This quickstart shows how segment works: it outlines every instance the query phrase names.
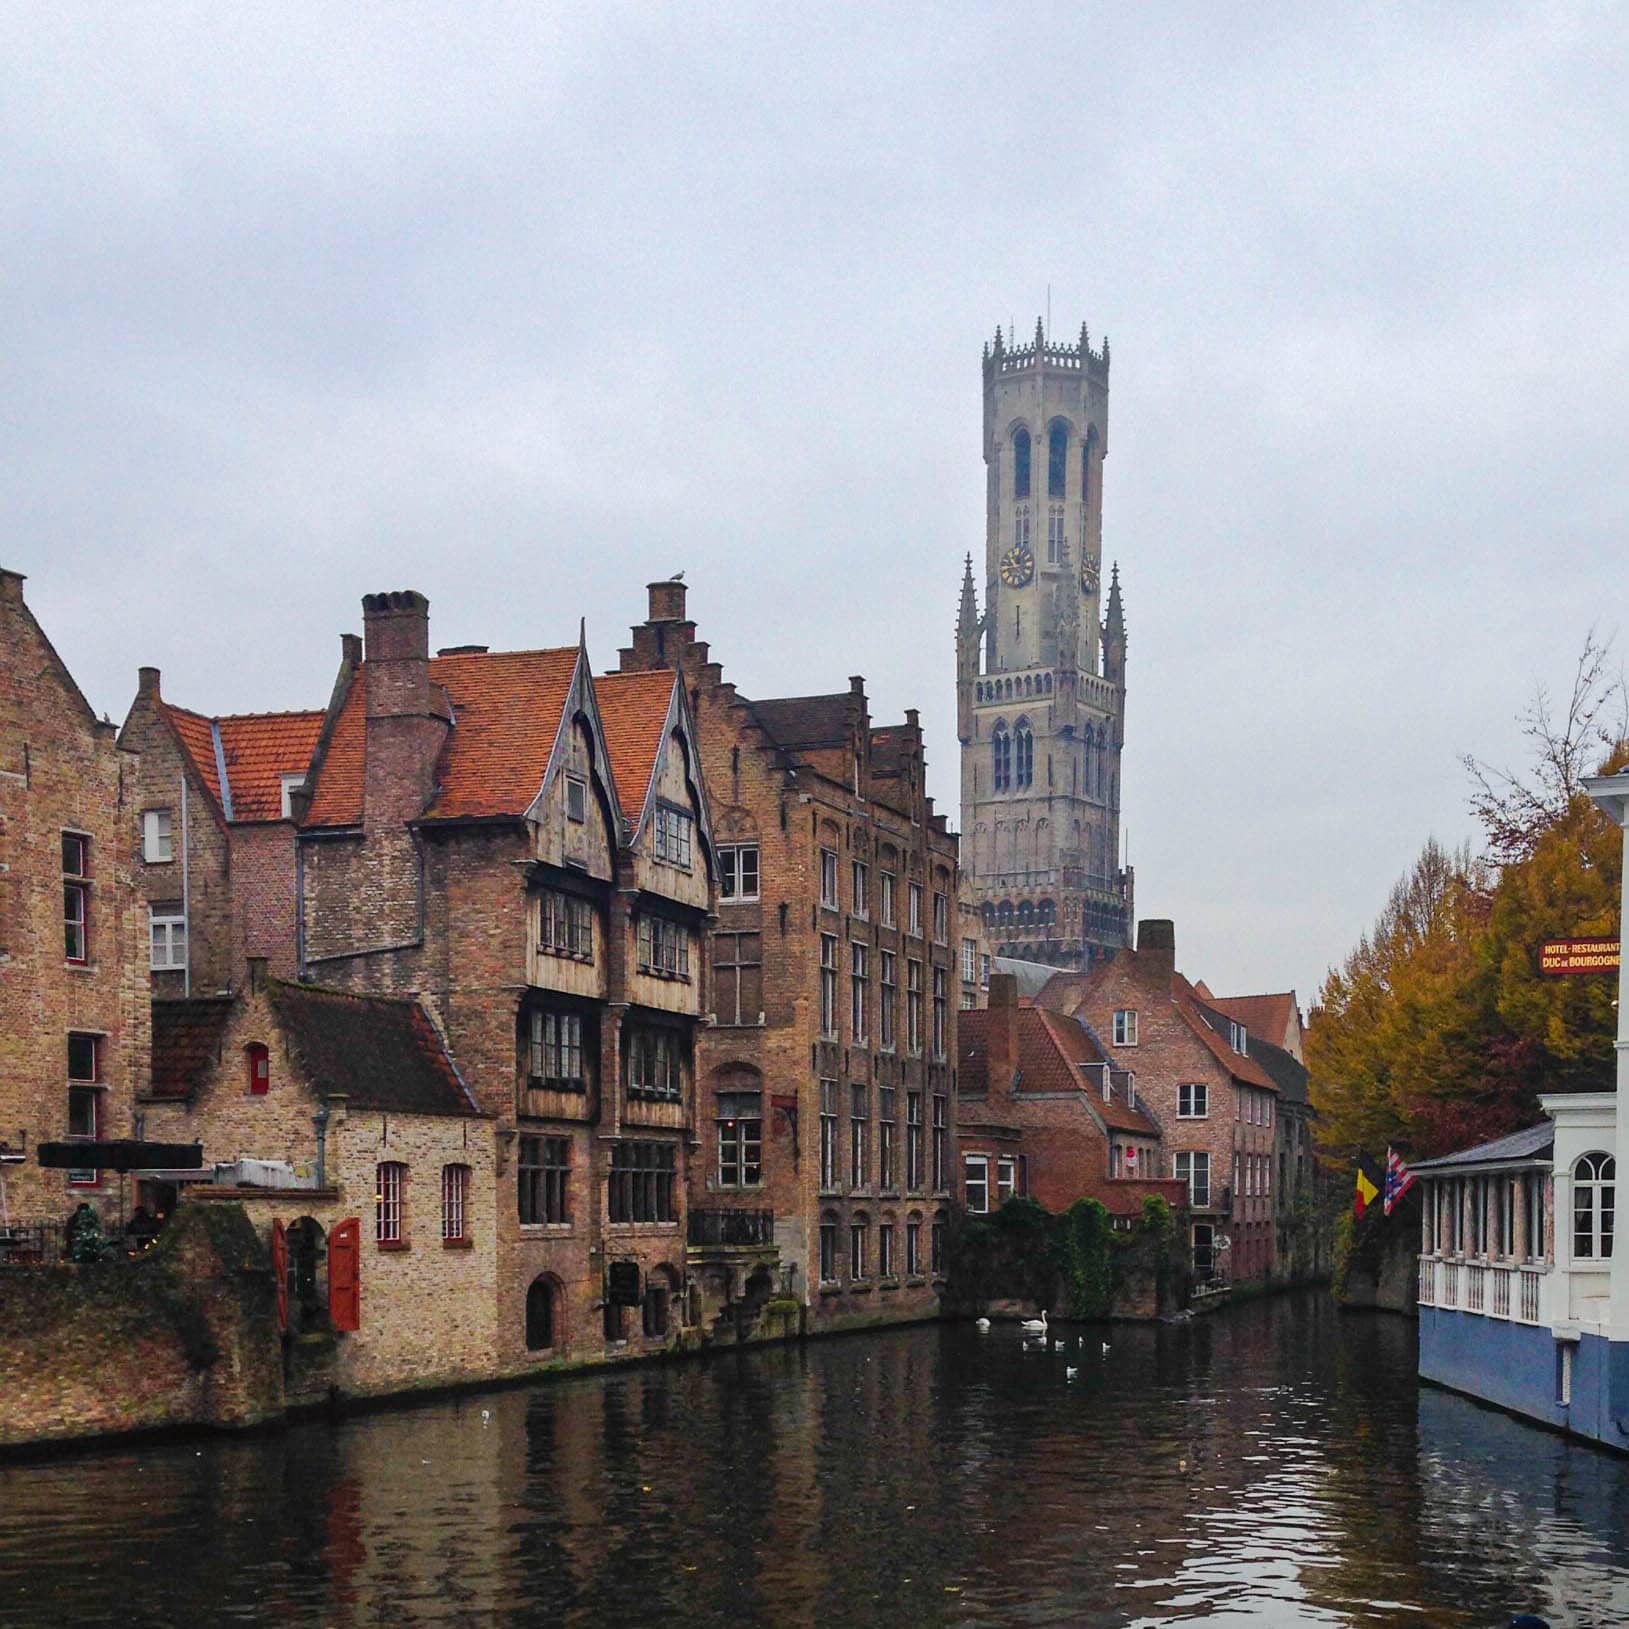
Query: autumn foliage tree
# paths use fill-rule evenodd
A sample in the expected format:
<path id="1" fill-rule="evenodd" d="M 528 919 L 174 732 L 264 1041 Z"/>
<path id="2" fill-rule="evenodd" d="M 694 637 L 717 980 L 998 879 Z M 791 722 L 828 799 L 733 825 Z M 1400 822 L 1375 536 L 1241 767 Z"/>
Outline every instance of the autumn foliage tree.
<path id="1" fill-rule="evenodd" d="M 1409 874 L 1396 885 L 1374 928 L 1324 983 L 1305 1044 L 1325 1156 L 1348 1167 L 1360 1156 L 1375 1160 L 1389 1144 L 1423 1158 L 1492 1138 L 1538 1120 L 1540 1092 L 1612 1089 L 1616 981 L 1610 976 L 1551 977 L 1539 971 L 1539 948 L 1546 939 L 1617 934 L 1621 883 L 1622 835 L 1586 798 L 1584 775 L 1629 767 L 1623 680 L 1610 672 L 1607 650 L 1592 635 L 1585 645 L 1568 703 L 1554 710 L 1542 691 L 1523 718 L 1535 761 L 1526 776 L 1499 772 L 1467 759 L 1477 786 L 1471 804 L 1487 835 L 1485 857 L 1428 842 Z"/>

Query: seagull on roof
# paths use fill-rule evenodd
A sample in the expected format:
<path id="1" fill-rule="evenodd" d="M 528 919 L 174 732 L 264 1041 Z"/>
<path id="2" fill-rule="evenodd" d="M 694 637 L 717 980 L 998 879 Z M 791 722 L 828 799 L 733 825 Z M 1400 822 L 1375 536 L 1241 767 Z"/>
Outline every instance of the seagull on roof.
<path id="1" fill-rule="evenodd" d="M 673 582 L 682 582 L 685 574 L 683 569 L 672 575 L 669 580 Z"/>

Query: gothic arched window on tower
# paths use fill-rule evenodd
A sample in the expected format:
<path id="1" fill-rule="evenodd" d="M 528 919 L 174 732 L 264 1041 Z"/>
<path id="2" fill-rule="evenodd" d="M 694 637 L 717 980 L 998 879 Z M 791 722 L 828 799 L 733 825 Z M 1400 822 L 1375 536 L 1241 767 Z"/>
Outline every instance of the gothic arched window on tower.
<path id="1" fill-rule="evenodd" d="M 1048 494 L 1049 498 L 1062 499 L 1066 494 L 1066 474 L 1068 439 L 1068 427 L 1063 421 L 1057 420 L 1049 427 L 1048 450 Z"/>
<path id="2" fill-rule="evenodd" d="M 1021 788 L 1028 788 L 1033 783 L 1033 735 L 1027 720 L 1020 719 L 1013 730 L 1016 785 Z"/>
<path id="3" fill-rule="evenodd" d="M 1049 505 L 1047 545 L 1047 558 L 1049 564 L 1057 564 L 1063 557 L 1066 531 L 1064 506 L 1060 503 Z"/>
<path id="4" fill-rule="evenodd" d="M 1004 721 L 998 721 L 993 732 L 992 745 L 993 786 L 996 791 L 1007 790 L 1011 783 L 1011 739 Z"/>
<path id="5" fill-rule="evenodd" d="M 1013 435 L 1013 496 L 1017 499 L 1027 499 L 1030 495 L 1031 442 L 1029 432 L 1021 427 Z"/>

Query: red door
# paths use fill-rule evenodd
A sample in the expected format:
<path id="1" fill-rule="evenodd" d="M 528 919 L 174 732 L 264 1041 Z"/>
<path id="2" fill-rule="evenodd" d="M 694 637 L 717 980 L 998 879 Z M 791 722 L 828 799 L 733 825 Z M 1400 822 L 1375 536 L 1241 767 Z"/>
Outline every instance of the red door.
<path id="1" fill-rule="evenodd" d="M 274 1220 L 272 1234 L 272 1262 L 274 1274 L 278 1328 L 285 1331 L 288 1326 L 288 1305 L 287 1236 L 285 1226 L 281 1220 Z"/>
<path id="2" fill-rule="evenodd" d="M 336 1224 L 329 1236 L 329 1308 L 331 1326 L 335 1331 L 351 1332 L 359 1329 L 360 1307 L 360 1221 L 353 1218 Z"/>

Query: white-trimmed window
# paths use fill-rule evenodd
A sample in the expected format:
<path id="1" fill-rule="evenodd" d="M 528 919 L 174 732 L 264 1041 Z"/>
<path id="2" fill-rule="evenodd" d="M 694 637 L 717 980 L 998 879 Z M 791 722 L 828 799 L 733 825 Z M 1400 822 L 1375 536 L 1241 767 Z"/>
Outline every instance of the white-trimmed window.
<path id="1" fill-rule="evenodd" d="M 967 1211 L 974 1214 L 983 1214 L 989 1212 L 989 1159 L 982 1155 L 967 1155 L 964 1159 L 964 1198 Z"/>
<path id="2" fill-rule="evenodd" d="M 1180 1083 L 1178 1090 L 1178 1118 L 1208 1118 L 1208 1087 L 1206 1083 Z"/>
<path id="3" fill-rule="evenodd" d="M 471 1167 L 463 1164 L 446 1164 L 442 1170 L 442 1239 L 444 1244 L 465 1244 L 470 1242 L 467 1227 Z"/>
<path id="4" fill-rule="evenodd" d="M 964 937 L 961 941 L 961 978 L 964 983 L 971 984 L 975 982 L 977 974 L 977 959 L 976 940 Z"/>
<path id="5" fill-rule="evenodd" d="M 947 896 L 942 892 L 936 890 L 933 895 L 933 934 L 935 942 L 942 944 L 948 943 L 948 915 Z"/>
<path id="6" fill-rule="evenodd" d="M 920 1247 L 921 1223 L 919 1219 L 912 1218 L 906 1225 L 906 1270 L 907 1276 L 915 1277 L 921 1274 Z"/>
<path id="7" fill-rule="evenodd" d="M 406 1166 L 399 1161 L 380 1162 L 376 1168 L 376 1241 L 380 1247 L 399 1246 L 405 1243 L 405 1210 Z"/>
<path id="8" fill-rule="evenodd" d="M 941 967 L 934 967 L 932 973 L 932 1057 L 942 1062 L 946 1056 L 948 1017 L 948 971 Z"/>
<path id="9" fill-rule="evenodd" d="M 1210 1203 L 1210 1153 L 1201 1152 L 1178 1152 L 1173 1155 L 1173 1176 L 1188 1183 L 1190 1203 L 1196 1207 L 1208 1207 Z"/>
<path id="10" fill-rule="evenodd" d="M 716 1098 L 719 1182 L 721 1186 L 731 1188 L 756 1187 L 762 1182 L 762 1093 L 757 1091 L 720 1091 Z"/>
<path id="11" fill-rule="evenodd" d="M 173 861 L 173 842 L 172 811 L 168 808 L 147 809 L 143 815 L 143 858 L 146 863 L 168 863 Z"/>
<path id="12" fill-rule="evenodd" d="M 912 1056 L 921 1054 L 923 1043 L 924 1006 L 923 965 L 921 960 L 907 959 L 907 1049 Z"/>
<path id="13" fill-rule="evenodd" d="M 304 788 L 305 776 L 303 772 L 296 774 L 283 774 L 279 776 L 280 788 L 280 818 L 291 819 L 293 814 L 292 795 Z"/>
<path id="14" fill-rule="evenodd" d="M 836 935 L 822 934 L 820 950 L 820 1033 L 823 1038 L 835 1039 L 838 1031 L 837 1009 L 838 997 L 838 941 Z"/>
<path id="15" fill-rule="evenodd" d="M 1573 1167 L 1573 1254 L 1576 1259 L 1608 1259 L 1612 1256 L 1615 1212 L 1615 1161 L 1612 1155 L 1602 1152 L 1592 1152 L 1581 1156 Z"/>
<path id="16" fill-rule="evenodd" d="M 854 860 L 851 866 L 852 913 L 856 918 L 869 919 L 869 900 L 868 893 L 869 869 L 866 861 Z"/>
<path id="17" fill-rule="evenodd" d="M 908 885 L 908 907 L 907 930 L 910 935 L 920 937 L 923 932 L 923 885 L 911 881 Z"/>
<path id="18" fill-rule="evenodd" d="M 893 1051 L 896 1044 L 896 1014 L 897 990 L 896 953 L 888 950 L 880 950 L 880 987 L 879 1042 L 882 1051 Z"/>
<path id="19" fill-rule="evenodd" d="M 658 805 L 655 811 L 654 858 L 686 871 L 692 867 L 694 822 L 690 813 L 665 805 Z"/>
<path id="20" fill-rule="evenodd" d="M 947 1189 L 949 1178 L 948 1111 L 948 1096 L 936 1093 L 932 1100 L 932 1139 L 933 1185 L 937 1192 Z"/>
<path id="21" fill-rule="evenodd" d="M 149 906 L 150 951 L 150 967 L 153 971 L 184 969 L 187 963 L 187 928 L 186 919 L 179 904 L 154 904 Z"/>
<path id="22" fill-rule="evenodd" d="M 1113 1015 L 1113 1044 L 1117 1046 L 1134 1046 L 1138 1044 L 1138 1011 L 1134 1009 L 1117 1009 Z"/>
<path id="23" fill-rule="evenodd" d="M 889 1279 L 895 1276 L 894 1245 L 895 1226 L 890 1223 L 880 1223 L 878 1229 L 877 1270 L 879 1278 Z"/>
<path id="24" fill-rule="evenodd" d="M 896 926 L 896 878 L 892 872 L 885 871 L 880 874 L 880 922 L 883 927 L 892 928 Z"/>
<path id="25" fill-rule="evenodd" d="M 89 856 L 90 840 L 86 835 L 63 831 L 61 839 L 65 940 L 65 959 L 73 964 L 85 963 L 88 959 L 88 926 L 90 886 Z"/>
<path id="26" fill-rule="evenodd" d="M 745 901 L 760 898 L 760 857 L 759 844 L 726 845 L 718 850 L 720 873 L 719 895 L 721 900 Z"/>
<path id="27" fill-rule="evenodd" d="M 820 906 L 835 910 L 840 907 L 838 895 L 838 856 L 835 850 L 821 848 L 820 853 Z"/>
<path id="28" fill-rule="evenodd" d="M 1060 504 L 1051 504 L 1048 511 L 1048 530 L 1047 553 L 1048 563 L 1057 564 L 1061 558 L 1066 535 L 1064 506 Z"/>
<path id="29" fill-rule="evenodd" d="M 838 1145 L 839 1127 L 838 1104 L 838 1081 L 823 1078 L 820 1083 L 820 1185 L 823 1190 L 835 1189 L 838 1184 Z"/>
<path id="30" fill-rule="evenodd" d="M 851 1088 L 850 1185 L 853 1190 L 866 1186 L 868 1178 L 869 1109 L 868 1088 L 862 1084 L 853 1084 Z"/>
<path id="31" fill-rule="evenodd" d="M 996 1196 L 998 1205 L 1004 1203 L 1015 1195 L 1017 1188 L 1016 1176 L 1017 1172 L 1016 1160 L 1010 1156 L 997 1159 L 996 1168 Z"/>
<path id="32" fill-rule="evenodd" d="M 1229 1020 L 1229 1044 L 1234 1053 L 1243 1054 L 1247 1053 L 1247 1033 L 1245 1025 L 1234 1020 Z"/>
<path id="33" fill-rule="evenodd" d="M 1544 1176 L 1529 1173 L 1522 1178 L 1523 1220 L 1523 1259 L 1530 1261 L 1542 1261 L 1545 1256 L 1545 1231 Z"/>
<path id="34" fill-rule="evenodd" d="M 858 942 L 851 942 L 851 1039 L 857 1045 L 866 1043 L 868 1031 L 867 1019 L 868 995 L 868 947 Z"/>

